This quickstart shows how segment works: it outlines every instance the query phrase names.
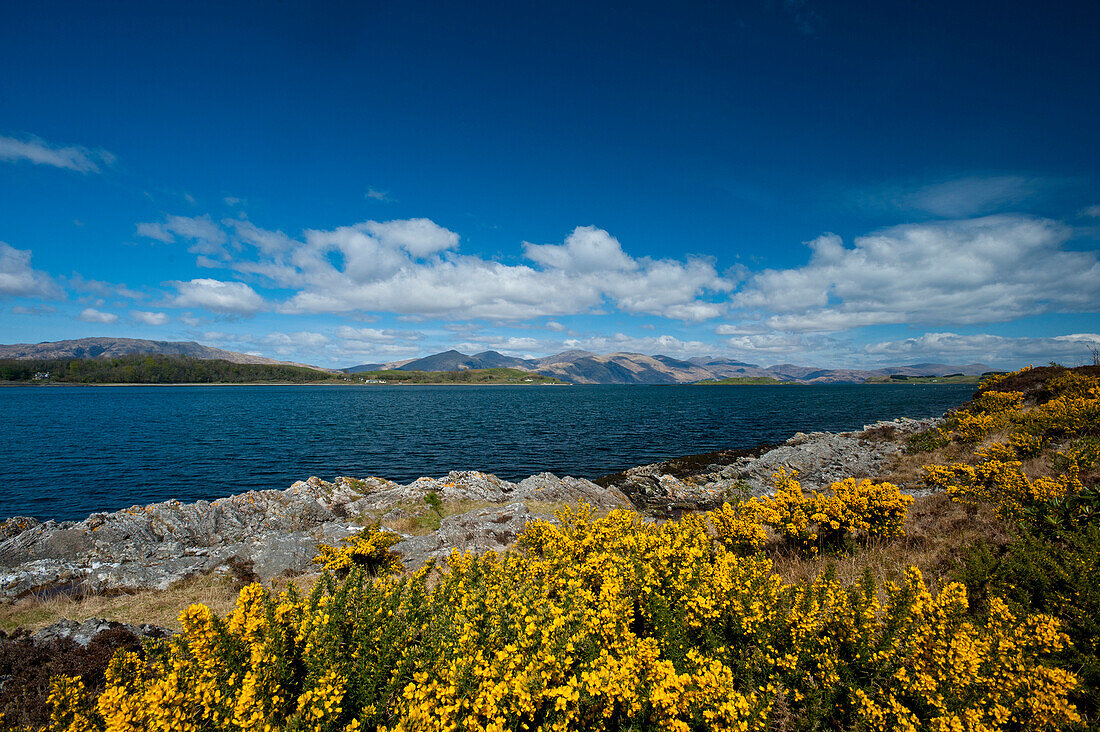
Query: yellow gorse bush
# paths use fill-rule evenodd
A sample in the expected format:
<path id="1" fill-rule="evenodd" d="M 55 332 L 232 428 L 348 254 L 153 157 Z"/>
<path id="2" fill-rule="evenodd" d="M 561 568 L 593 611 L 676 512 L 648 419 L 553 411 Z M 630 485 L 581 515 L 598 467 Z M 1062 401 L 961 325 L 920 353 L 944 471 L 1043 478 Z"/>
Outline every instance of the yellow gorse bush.
<path id="1" fill-rule="evenodd" d="M 775 534 L 795 546 L 815 553 L 822 547 L 841 548 L 848 539 L 892 538 L 904 534 L 903 525 L 908 508 L 915 499 L 902 493 L 896 485 L 849 478 L 832 484 L 827 494 L 816 491 L 806 494 L 797 480 L 797 472 L 782 469 L 773 475 L 776 491 L 770 496 L 749 499 L 735 506 L 726 503 L 720 509 L 706 513 L 719 540 L 728 550 L 744 554 L 763 548 L 768 538 L 766 527 L 771 527 Z"/>
<path id="2" fill-rule="evenodd" d="M 985 391 L 976 398 L 972 409 L 956 412 L 944 434 L 960 442 L 981 442 L 995 432 L 1004 431 L 1007 442 L 993 442 L 973 452 L 978 464 L 929 465 L 924 467 L 924 481 L 927 486 L 944 490 L 956 500 L 972 504 L 987 502 L 996 505 L 1001 518 L 1012 520 L 1033 516 L 1036 510 L 1077 495 L 1085 488 L 1079 476 L 1082 466 L 1094 466 L 1094 438 L 1100 425 L 1100 380 L 1079 372 L 1069 371 L 1049 379 L 1043 386 L 1051 397 L 1043 403 L 1029 408 L 1023 407 L 1023 393 Z M 1061 475 L 1031 479 L 1024 475 L 1022 458 L 1035 457 L 1051 440 L 1083 437 L 1093 442 L 1079 442 L 1056 454 L 1065 468 Z M 982 385 L 986 389 L 1009 378 L 1010 374 Z"/>
<path id="3" fill-rule="evenodd" d="M 764 730 L 783 725 L 786 729 L 1057 730 L 1078 717 L 1066 696 L 1078 684 L 1073 674 L 1043 664 L 1065 642 L 1054 620 L 1044 616 L 1019 618 L 1001 603 L 993 605 L 992 622 L 976 624 L 968 617 L 965 589 L 954 583 L 933 594 L 915 568 L 879 594 L 870 582 L 846 587 L 827 573 L 810 584 L 787 584 L 773 572 L 770 560 L 727 549 L 727 536 L 759 535 L 734 523 L 725 510 L 660 524 L 648 523 L 634 512 L 614 511 L 599 520 L 585 509 L 558 513 L 558 523 L 530 523 L 513 553 L 452 554 L 443 570 L 370 578 L 356 565 L 339 582 L 327 571 L 307 599 L 288 591 L 274 597 L 255 584 L 242 590 L 234 613 L 222 620 L 200 605 L 183 611 L 181 635 L 146 646 L 143 656 L 121 652 L 111 664 L 104 692 L 91 700 L 77 679 L 58 678 L 52 698 L 54 730 L 387 730 Z M 853 504 L 874 500 L 875 491 L 845 483 L 837 493 Z"/>
<path id="4" fill-rule="evenodd" d="M 1084 487 L 1076 475 L 1067 475 L 1030 479 L 1022 473 L 1022 462 L 1012 460 L 988 459 L 975 466 L 959 463 L 947 466 L 937 465 L 924 466 L 924 482 L 930 487 L 943 489 L 954 499 L 970 504 L 991 503 L 996 505 L 1001 518 L 1008 520 L 1019 518 L 1026 507 L 1039 503 L 1057 500 L 1077 493 Z"/>
<path id="5" fill-rule="evenodd" d="M 318 545 L 318 553 L 312 561 L 328 571 L 341 576 L 354 566 L 362 567 L 371 575 L 393 573 L 401 568 L 400 557 L 389 549 L 403 539 L 400 535 L 389 531 L 382 531 L 373 527 L 369 527 L 358 534 L 344 539 L 341 546 Z"/>

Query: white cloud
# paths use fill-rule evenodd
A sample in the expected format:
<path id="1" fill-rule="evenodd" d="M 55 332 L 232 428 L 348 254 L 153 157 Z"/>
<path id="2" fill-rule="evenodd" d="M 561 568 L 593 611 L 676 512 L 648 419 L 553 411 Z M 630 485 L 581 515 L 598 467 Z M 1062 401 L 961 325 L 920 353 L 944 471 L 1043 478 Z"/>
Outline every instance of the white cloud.
<path id="1" fill-rule="evenodd" d="M 77 273 L 73 273 L 67 280 L 67 284 L 73 289 L 78 291 L 92 293 L 105 297 L 121 297 L 131 299 L 140 299 L 145 298 L 143 294 L 129 288 L 124 284 L 88 279 Z"/>
<path id="2" fill-rule="evenodd" d="M 681 359 L 712 354 L 716 349 L 714 344 L 691 340 L 686 341 L 667 334 L 652 336 L 634 336 L 619 332 L 611 336 L 595 336 L 563 340 L 561 345 L 565 349 L 578 349 L 603 354 L 618 352 L 640 353 L 648 355 L 665 355 Z"/>
<path id="3" fill-rule="evenodd" d="M 53 278 L 44 272 L 32 268 L 31 264 L 32 254 L 31 250 L 22 250 L 16 249 L 0 241 L 0 296 L 33 297 L 59 299 L 64 297 L 63 291 Z"/>
<path id="4" fill-rule="evenodd" d="M 146 236 L 175 239 L 186 220 L 195 239 L 214 243 L 226 254 L 226 244 L 242 254 L 217 262 L 195 247 L 199 266 L 229 268 L 244 276 L 261 278 L 275 286 L 297 291 L 277 308 L 284 313 L 343 313 L 349 316 L 386 312 L 412 318 L 436 317 L 509 321 L 598 311 L 608 301 L 624 312 L 649 314 L 687 321 L 702 321 L 725 313 L 725 303 L 708 301 L 707 294 L 731 291 L 732 282 L 718 275 L 711 260 L 691 256 L 684 260 L 630 258 L 607 232 L 591 227 L 577 227 L 561 245 L 525 245 L 525 251 L 539 267 L 503 263 L 457 252 L 459 236 L 427 219 L 361 223 L 329 230 L 306 230 L 300 243 L 279 231 L 266 231 L 244 220 L 225 220 L 232 237 L 217 236 L 207 229 L 215 224 L 208 219 L 169 218 L 165 223 L 139 226 Z"/>
<path id="5" fill-rule="evenodd" d="M 92 308 L 85 308 L 79 315 L 80 320 L 91 323 L 111 324 L 116 322 L 120 318 L 117 314 L 100 311 Z"/>
<path id="6" fill-rule="evenodd" d="M 547 329 L 556 332 L 562 332 L 566 330 L 566 326 L 559 322 L 550 320 L 544 324 Z"/>
<path id="7" fill-rule="evenodd" d="M 200 278 L 184 282 L 176 281 L 171 283 L 178 291 L 171 304 L 176 307 L 198 307 L 212 312 L 244 315 L 253 314 L 264 308 L 264 299 L 248 285 L 240 282 L 228 282 L 205 278 Z"/>
<path id="8" fill-rule="evenodd" d="M 390 202 L 392 199 L 388 196 L 388 192 L 379 190 L 370 187 L 364 197 L 382 202 Z"/>
<path id="9" fill-rule="evenodd" d="M 57 312 L 56 308 L 49 306 L 42 305 L 32 306 L 28 307 L 19 305 L 21 306 L 14 306 L 10 309 L 13 314 L 26 315 L 36 315 L 34 316 L 52 314 Z"/>
<path id="10" fill-rule="evenodd" d="M 143 323 L 147 325 L 156 326 L 163 325 L 169 322 L 169 317 L 166 313 L 149 311 L 131 310 L 130 315 L 135 321 Z"/>
<path id="11" fill-rule="evenodd" d="M 266 335 L 263 339 L 264 343 L 274 348 L 275 352 L 281 355 L 289 355 L 295 353 L 312 352 L 329 344 L 331 339 L 323 334 L 309 331 L 300 331 L 292 333 L 273 332 Z"/>
<path id="12" fill-rule="evenodd" d="M 138 223 L 135 232 L 140 236 L 166 243 L 174 243 L 177 237 L 191 242 L 187 250 L 196 254 L 218 257 L 226 260 L 230 256 L 225 246 L 228 238 L 224 230 L 207 215 L 191 217 L 169 215 L 163 223 Z"/>
<path id="13" fill-rule="evenodd" d="M 422 258 L 438 252 L 456 247 L 459 241 L 458 235 L 425 218 L 401 220 L 386 222 L 368 222 L 363 225 L 364 229 L 379 240 L 383 247 L 392 248 L 402 248 L 408 251 L 413 257 Z"/>
<path id="14" fill-rule="evenodd" d="M 281 254 L 292 249 L 298 243 L 280 231 L 270 231 L 258 228 L 248 220 L 234 219 L 227 219 L 223 222 L 234 229 L 236 234 L 242 241 L 255 247 L 263 253 L 269 255 Z"/>
<path id="15" fill-rule="evenodd" d="M 1048 312 L 1089 312 L 1100 302 L 1100 263 L 1095 252 L 1063 250 L 1071 230 L 1057 222 L 1025 216 L 993 216 L 978 219 L 899 226 L 856 239 L 852 248 L 845 248 L 838 236 L 828 234 L 808 243 L 813 255 L 806 266 L 785 270 L 766 270 L 755 275 L 733 299 L 735 306 L 760 313 L 769 327 L 781 331 L 837 331 L 866 325 L 894 323 L 974 323 L 1001 322 Z"/>
<path id="16" fill-rule="evenodd" d="M 1069 365 L 1091 362 L 1090 347 L 1100 346 L 1100 333 L 1079 333 L 1050 337 L 1008 337 L 989 334 L 962 335 L 951 332 L 930 332 L 914 338 L 880 342 L 864 346 L 865 354 L 895 357 L 905 357 L 910 360 L 925 360 L 957 362 L 962 360 L 1021 364 L 1031 358 L 1037 364 L 1052 360 L 1062 360 Z"/>
<path id="17" fill-rule="evenodd" d="M 921 210 L 943 217 L 965 217 L 987 212 L 1005 206 L 1013 206 L 1021 203 L 1037 194 L 1044 186 L 1044 181 L 1017 176 L 989 176 L 985 177 L 970 177 L 929 185 L 902 197 L 900 201 L 904 206 Z"/>
<path id="18" fill-rule="evenodd" d="M 100 171 L 100 165 L 112 165 L 116 157 L 104 149 L 92 150 L 78 146 L 56 146 L 34 137 L 21 140 L 16 138 L 0 136 L 0 160 L 15 162 L 23 160 L 36 164 L 46 165 L 86 173 Z"/>
<path id="19" fill-rule="evenodd" d="M 862 191 L 855 194 L 858 203 L 875 209 L 916 211 L 944 218 L 962 218 L 1010 210 L 1065 182 L 1055 179 L 1016 175 L 990 175 L 986 176 L 972 176 L 939 181 L 917 187 L 897 185 L 884 186 L 871 191 Z"/>
<path id="20" fill-rule="evenodd" d="M 575 228 L 562 245 L 540 245 L 525 243 L 524 250 L 527 258 L 546 267 L 584 274 L 635 270 L 639 264 L 624 253 L 618 240 L 603 230 L 592 226 L 584 226 Z"/>
<path id="21" fill-rule="evenodd" d="M 737 324 L 723 324 L 716 327 L 714 332 L 718 335 L 725 336 L 734 336 L 757 335 L 767 332 L 767 329 L 758 323 L 739 323 Z"/>
<path id="22" fill-rule="evenodd" d="M 488 335 L 455 344 L 454 348 L 462 352 L 471 353 L 490 350 L 517 357 L 529 357 L 531 353 L 537 352 L 544 353 L 555 349 L 557 344 L 531 337 L 519 336 L 503 336 Z"/>
<path id="23" fill-rule="evenodd" d="M 399 337 L 398 333 L 394 331 L 371 328 L 355 328 L 347 326 L 341 326 L 336 329 L 336 335 L 343 339 L 348 340 L 364 341 L 373 343 L 382 342 L 391 342 Z"/>
<path id="24" fill-rule="evenodd" d="M 1082 216 L 1094 218 L 1100 218 L 1100 205 L 1093 205 L 1083 208 L 1080 213 Z"/>
<path id="25" fill-rule="evenodd" d="M 775 355 L 801 353 L 816 349 L 814 345 L 810 344 L 804 336 L 798 334 L 784 333 L 765 333 L 739 336 L 728 338 L 726 342 L 733 349 L 738 352 L 759 354 L 763 353 Z"/>

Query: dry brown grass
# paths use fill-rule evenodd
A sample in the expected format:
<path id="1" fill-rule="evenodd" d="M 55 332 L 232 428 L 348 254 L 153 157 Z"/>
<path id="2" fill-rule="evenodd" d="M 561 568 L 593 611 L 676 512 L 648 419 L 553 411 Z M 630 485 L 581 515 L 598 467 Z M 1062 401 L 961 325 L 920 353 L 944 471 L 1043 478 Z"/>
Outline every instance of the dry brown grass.
<path id="1" fill-rule="evenodd" d="M 979 539 L 996 544 L 1006 543 L 1009 538 L 1008 527 L 997 518 L 990 507 L 965 506 L 951 500 L 942 493 L 918 498 L 911 507 L 905 525 L 906 535 L 900 539 L 876 541 L 842 556 L 808 557 L 792 550 L 774 545 L 768 549 L 777 573 L 789 582 L 810 582 L 832 564 L 838 579 L 846 583 L 857 582 L 868 568 L 880 589 L 886 581 L 899 582 L 908 566 L 918 567 L 931 587 L 940 587 L 947 582 L 967 549 Z"/>
<path id="2" fill-rule="evenodd" d="M 971 450 L 957 445 L 950 445 L 930 451 L 910 454 L 902 453 L 896 457 L 881 479 L 895 484 L 904 489 L 917 489 L 922 487 L 923 466 L 933 464 L 947 464 L 959 462 L 976 463 Z"/>
<path id="3" fill-rule="evenodd" d="M 81 621 L 91 618 L 99 618 L 137 625 L 147 623 L 175 630 L 180 629 L 178 614 L 189 605 L 197 603 L 206 605 L 222 617 L 233 609 L 238 594 L 244 583 L 230 573 L 216 572 L 185 580 L 166 590 L 148 590 L 112 596 L 95 595 L 78 598 L 59 596 L 44 599 L 36 598 L 24 598 L 10 605 L 0 606 L 0 629 L 9 632 L 21 627 L 33 632 L 63 619 Z M 280 578 L 264 584 L 270 589 L 282 592 L 292 581 L 300 593 L 308 593 L 316 582 L 319 574 L 307 573 L 290 579 Z"/>
<path id="4" fill-rule="evenodd" d="M 975 465 L 980 461 L 975 452 L 996 443 L 1007 443 L 1009 434 L 1003 430 L 990 435 L 980 443 L 975 445 L 967 445 L 953 444 L 930 451 L 909 454 L 903 453 L 897 456 L 881 478 L 905 489 L 917 489 L 922 487 L 923 466 L 936 464 L 941 465 L 960 463 Z M 1022 472 L 1030 478 L 1053 475 L 1057 472 L 1052 463 L 1053 452 L 1061 446 L 1051 444 L 1038 456 L 1022 459 Z"/>

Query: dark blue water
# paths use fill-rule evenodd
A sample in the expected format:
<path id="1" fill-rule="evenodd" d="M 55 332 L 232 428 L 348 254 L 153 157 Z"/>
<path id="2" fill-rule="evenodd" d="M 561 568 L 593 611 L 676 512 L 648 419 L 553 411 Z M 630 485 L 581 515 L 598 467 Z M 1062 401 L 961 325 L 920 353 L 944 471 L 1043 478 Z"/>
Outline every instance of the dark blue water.
<path id="1" fill-rule="evenodd" d="M 453 469 L 478 469 L 516 480 L 544 470 L 589 478 L 672 457 L 781 441 L 798 431 L 855 429 L 882 418 L 936 416 L 970 398 L 972 385 L 884 385 L 880 386 L 740 387 L 655 386 L 487 387 L 465 386 L 416 387 L 382 386 L 45 387 L 0 389 L 0 517 L 20 514 L 42 518 L 79 519 L 87 514 L 175 498 L 185 501 L 216 498 L 251 489 L 283 488 L 310 476 L 377 475 L 405 483 L 423 475 L 440 476 Z"/>

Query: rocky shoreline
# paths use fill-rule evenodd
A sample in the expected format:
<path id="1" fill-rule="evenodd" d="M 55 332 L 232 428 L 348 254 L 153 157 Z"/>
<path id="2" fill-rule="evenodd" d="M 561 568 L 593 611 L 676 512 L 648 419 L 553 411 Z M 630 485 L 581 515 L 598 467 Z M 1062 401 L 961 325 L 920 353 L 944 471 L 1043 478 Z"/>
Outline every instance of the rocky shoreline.
<path id="1" fill-rule="evenodd" d="M 446 556 L 453 550 L 503 550 L 512 544 L 530 519 L 551 518 L 554 506 L 585 502 L 598 509 L 631 508 L 658 519 L 684 511 L 706 509 L 736 497 L 769 493 L 771 476 L 778 468 L 796 469 L 805 488 L 819 488 L 846 477 L 881 477 L 904 446 L 904 437 L 932 426 L 939 421 L 902 419 L 869 425 L 859 432 L 797 434 L 781 445 L 692 456 L 637 467 L 593 481 L 544 473 L 514 483 L 477 471 L 455 471 L 442 478 L 421 478 L 404 486 L 382 478 L 336 477 L 332 482 L 313 477 L 282 490 L 251 491 L 221 499 L 187 504 L 171 501 L 93 515 L 79 522 L 14 517 L 0 523 L 0 603 L 35 596 L 103 594 L 166 588 L 189 577 L 212 572 L 244 571 L 264 581 L 309 570 L 318 543 L 335 543 L 373 523 L 423 516 L 430 508 L 424 498 L 434 492 L 445 505 L 470 508 L 441 518 L 438 529 L 422 535 L 406 535 L 394 548 L 409 569 Z"/>

